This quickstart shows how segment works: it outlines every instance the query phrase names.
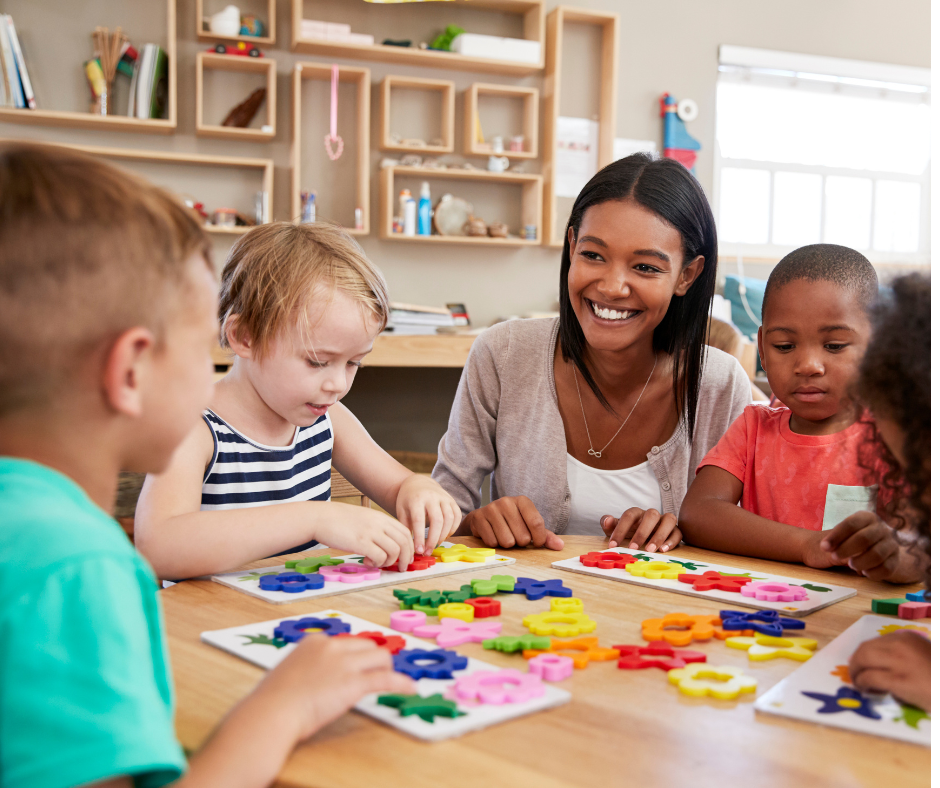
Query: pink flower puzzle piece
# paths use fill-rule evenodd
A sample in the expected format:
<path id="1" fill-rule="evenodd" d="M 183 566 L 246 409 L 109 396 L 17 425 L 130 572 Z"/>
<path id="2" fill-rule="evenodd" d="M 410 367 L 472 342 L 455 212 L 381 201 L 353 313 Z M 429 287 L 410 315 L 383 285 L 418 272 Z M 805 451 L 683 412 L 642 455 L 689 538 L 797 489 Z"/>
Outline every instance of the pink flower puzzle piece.
<path id="1" fill-rule="evenodd" d="M 454 693 L 459 701 L 475 701 L 492 705 L 502 705 L 508 703 L 519 703 L 539 697 L 544 694 L 545 688 L 540 678 L 532 673 L 525 674 L 512 668 L 498 671 L 478 671 L 468 676 L 458 678 L 454 686 Z"/>
<path id="2" fill-rule="evenodd" d="M 528 663 L 529 673 L 537 676 L 545 681 L 560 681 L 573 675 L 574 662 L 571 657 L 549 653 L 544 653 L 530 659 Z"/>
<path id="3" fill-rule="evenodd" d="M 422 625 L 414 628 L 411 633 L 419 637 L 435 637 L 438 646 L 447 648 L 471 642 L 480 642 L 494 637 L 501 632 L 502 624 L 498 622 L 465 622 L 459 619 L 451 618 L 443 618 L 438 625 Z"/>
<path id="4" fill-rule="evenodd" d="M 782 602 L 802 601 L 808 598 L 806 590 L 802 588 L 781 583 L 769 582 L 751 582 L 741 588 L 740 592 L 744 596 L 751 597 L 759 601 Z"/>
<path id="5" fill-rule="evenodd" d="M 407 632 L 412 632 L 415 628 L 425 624 L 428 616 L 423 612 L 412 610 L 401 610 L 392 613 L 390 616 L 390 627 L 396 631 Z"/>
<path id="6" fill-rule="evenodd" d="M 319 572 L 326 581 L 349 583 L 357 583 L 369 580 L 377 580 L 381 575 L 381 569 L 357 564 L 345 563 L 337 565 L 320 567 Z"/>

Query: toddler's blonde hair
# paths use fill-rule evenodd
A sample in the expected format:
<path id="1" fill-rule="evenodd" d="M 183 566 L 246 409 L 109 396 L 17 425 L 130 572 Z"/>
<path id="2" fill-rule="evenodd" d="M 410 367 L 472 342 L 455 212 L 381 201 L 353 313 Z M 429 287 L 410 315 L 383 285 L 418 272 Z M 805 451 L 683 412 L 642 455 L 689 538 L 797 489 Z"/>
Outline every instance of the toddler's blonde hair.
<path id="1" fill-rule="evenodd" d="M 222 347 L 229 347 L 226 328 L 234 318 L 237 331 L 247 336 L 253 344 L 255 358 L 262 358 L 268 351 L 273 340 L 294 321 L 306 321 L 306 305 L 318 289 L 324 288 L 330 295 L 338 290 L 356 301 L 377 319 L 381 330 L 386 326 L 389 316 L 389 302 L 386 283 L 379 269 L 369 261 L 361 248 L 341 227 L 326 223 L 293 224 L 288 222 L 274 222 L 253 228 L 233 246 L 222 273 L 219 311 Z"/>

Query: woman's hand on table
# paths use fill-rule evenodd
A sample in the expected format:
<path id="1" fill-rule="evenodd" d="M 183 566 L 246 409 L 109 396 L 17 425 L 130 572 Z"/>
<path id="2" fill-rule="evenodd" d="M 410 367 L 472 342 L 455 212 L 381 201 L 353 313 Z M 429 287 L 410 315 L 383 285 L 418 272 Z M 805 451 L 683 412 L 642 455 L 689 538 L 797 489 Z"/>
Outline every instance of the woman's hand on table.
<path id="1" fill-rule="evenodd" d="M 930 684 L 931 646 L 929 639 L 914 631 L 908 630 L 899 630 L 862 643 L 851 657 L 849 663 L 849 670 L 853 682 L 858 689 L 865 692 L 888 692 L 900 702 L 916 706 L 929 712 L 931 704 Z"/>
<path id="2" fill-rule="evenodd" d="M 470 512 L 464 519 L 461 525 L 469 528 L 471 534 L 482 540 L 487 547 L 496 548 L 526 547 L 530 545 L 539 548 L 543 547 L 554 550 L 561 550 L 564 546 L 563 540 L 557 535 L 545 528 L 544 520 L 532 502 L 525 496 L 501 497 L 485 506 Z"/>
<path id="3" fill-rule="evenodd" d="M 600 524 L 609 541 L 608 547 L 615 547 L 627 542 L 629 549 L 643 549 L 649 552 L 665 552 L 677 546 L 683 537 L 678 527 L 676 515 L 670 514 L 662 514 L 654 509 L 643 510 L 636 506 L 625 511 L 619 519 L 612 515 L 601 516 Z"/>

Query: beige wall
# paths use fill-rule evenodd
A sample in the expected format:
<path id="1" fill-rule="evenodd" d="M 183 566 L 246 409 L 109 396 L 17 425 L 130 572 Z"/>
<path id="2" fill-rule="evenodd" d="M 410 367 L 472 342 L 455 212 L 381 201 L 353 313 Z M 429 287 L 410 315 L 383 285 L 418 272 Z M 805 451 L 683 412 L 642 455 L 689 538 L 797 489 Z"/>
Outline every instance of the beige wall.
<path id="1" fill-rule="evenodd" d="M 660 140 L 658 97 L 663 91 L 697 100 L 701 114 L 688 128 L 703 144 L 698 174 L 707 192 L 711 193 L 715 87 L 718 46 L 732 44 L 928 67 L 929 63 L 929 0 L 792 0 L 772 2 L 765 0 L 570 0 L 565 4 L 618 12 L 621 16 L 620 59 L 617 136 Z M 463 300 L 477 325 L 486 325 L 496 317 L 550 309 L 557 299 L 558 251 L 545 248 L 516 250 L 433 247 L 380 241 L 377 236 L 377 169 L 372 167 L 373 234 L 361 241 L 367 253 L 383 267 L 394 300 L 432 304 Z M 289 1 L 278 0 L 277 46 L 268 49 L 278 61 L 277 139 L 272 143 L 235 143 L 194 137 L 194 54 L 208 46 L 195 41 L 194 0 L 180 0 L 178 4 L 179 78 L 179 126 L 173 137 L 57 129 L 0 123 L 0 136 L 177 151 L 273 158 L 275 165 L 275 218 L 289 218 L 289 72 L 294 61 L 325 59 L 289 53 Z M 145 41 L 162 18 L 157 0 L 87 0 L 81 4 L 63 0 L 4 0 L 3 10 L 13 15 L 38 78 L 37 97 L 49 108 L 79 109 L 87 100 L 79 63 L 90 55 L 89 33 L 95 24 L 124 25 L 135 41 Z M 431 451 L 441 433 L 457 376 L 449 372 L 421 374 L 428 417 L 413 417 L 415 400 L 403 394 L 414 377 L 406 371 L 365 371 L 349 399 L 386 448 Z M 408 34 L 408 29 L 389 28 L 392 10 L 350 0 L 307 1 L 307 17 L 347 19 L 359 30 L 393 36 Z M 562 114 L 590 113 L 591 33 L 571 29 L 569 50 L 577 55 L 564 83 Z M 410 17 L 421 7 L 427 34 L 449 21 L 478 20 L 481 32 L 513 33 L 513 22 L 498 15 L 473 13 L 449 3 L 407 7 Z M 454 79 L 458 93 L 458 142 L 460 146 L 462 92 L 473 80 L 541 86 L 541 80 L 419 69 L 366 62 L 376 83 L 387 73 Z M 210 181 L 212 174 L 173 172 L 187 190 L 242 204 L 250 187 L 236 180 Z M 373 148 L 378 135 L 378 97 L 373 90 Z M 308 176 L 328 183 L 329 171 L 314 171 Z M 217 256 L 224 257 L 228 243 L 216 240 Z M 206 0 L 207 9 L 222 6 L 221 0 Z M 384 155 L 373 149 L 373 166 Z M 241 1 L 244 10 L 256 7 L 250 0 Z"/>

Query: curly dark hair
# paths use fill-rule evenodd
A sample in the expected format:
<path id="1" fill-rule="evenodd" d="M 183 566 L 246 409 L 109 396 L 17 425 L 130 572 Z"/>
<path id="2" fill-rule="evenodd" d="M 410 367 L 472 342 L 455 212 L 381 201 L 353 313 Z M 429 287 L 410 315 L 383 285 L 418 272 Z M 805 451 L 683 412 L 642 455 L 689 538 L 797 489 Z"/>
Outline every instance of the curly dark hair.
<path id="1" fill-rule="evenodd" d="M 880 509 L 886 520 L 896 527 L 910 530 L 919 537 L 929 561 L 930 548 L 930 280 L 925 275 L 913 274 L 894 279 L 890 295 L 880 300 L 872 309 L 873 334 L 860 366 L 857 387 L 858 400 L 877 417 L 889 419 L 897 425 L 904 437 L 902 456 L 896 458 L 879 435 L 867 449 L 886 470 L 881 476 L 879 500 L 887 502 Z"/>

